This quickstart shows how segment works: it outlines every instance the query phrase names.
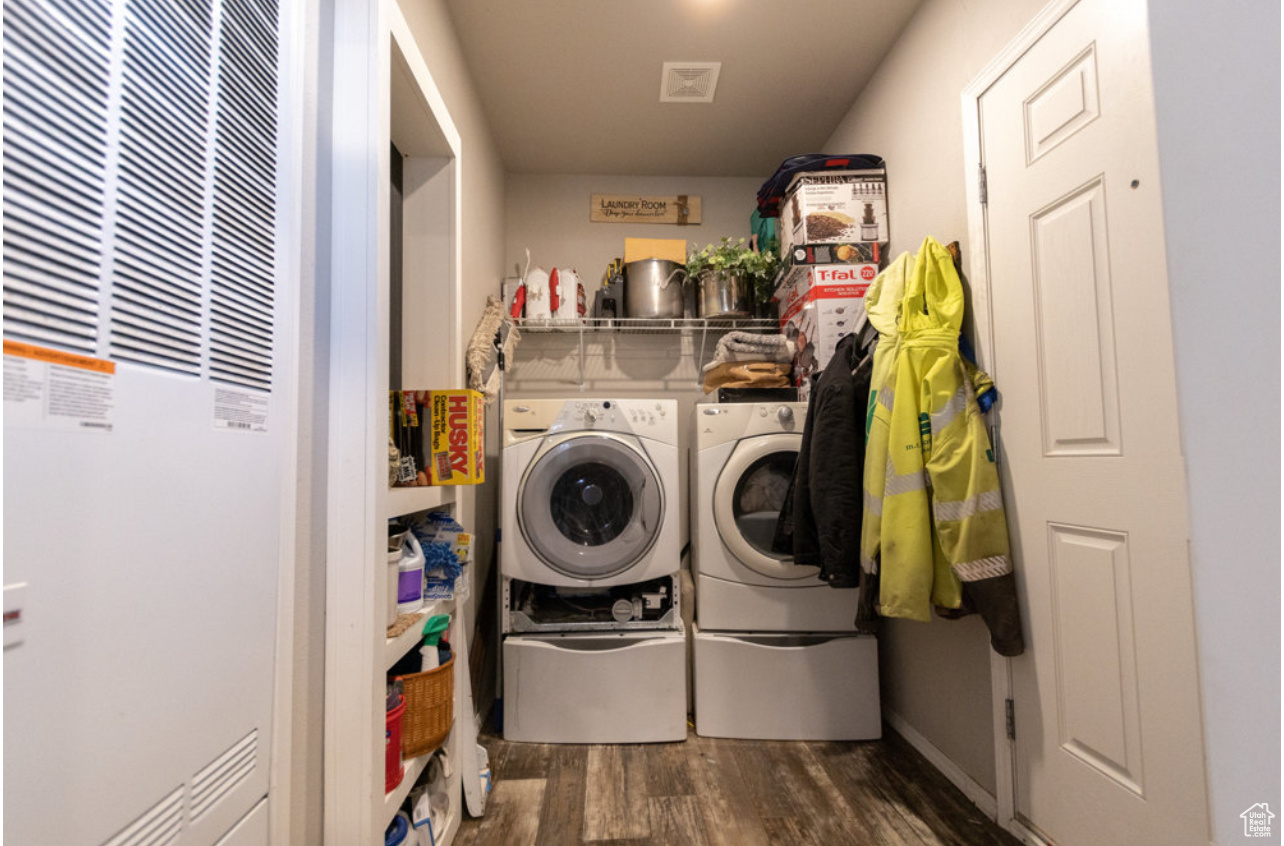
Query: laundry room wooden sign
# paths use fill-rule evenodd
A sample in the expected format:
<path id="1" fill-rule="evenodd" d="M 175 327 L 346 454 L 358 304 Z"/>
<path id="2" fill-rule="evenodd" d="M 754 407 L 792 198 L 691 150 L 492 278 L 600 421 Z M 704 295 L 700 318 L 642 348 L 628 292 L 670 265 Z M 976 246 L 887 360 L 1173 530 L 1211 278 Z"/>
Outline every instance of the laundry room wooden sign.
<path id="1" fill-rule="evenodd" d="M 591 198 L 590 221 L 604 223 L 651 223 L 689 225 L 701 223 L 701 197 L 688 195 L 664 196 L 608 195 L 593 194 Z"/>

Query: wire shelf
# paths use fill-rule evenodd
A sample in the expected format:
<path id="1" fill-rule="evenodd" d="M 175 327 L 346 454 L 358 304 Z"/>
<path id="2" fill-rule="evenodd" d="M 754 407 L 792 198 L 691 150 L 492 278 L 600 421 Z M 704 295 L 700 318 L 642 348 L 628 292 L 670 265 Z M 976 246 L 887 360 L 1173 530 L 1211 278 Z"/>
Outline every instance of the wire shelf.
<path id="1" fill-rule="evenodd" d="M 671 334 L 697 330 L 702 331 L 727 331 L 736 330 L 763 333 L 780 332 L 779 321 L 768 318 L 582 318 L 574 319 L 520 318 L 516 325 L 524 332 L 556 332 L 565 333 L 615 331 L 624 333 L 661 334 Z"/>
<path id="2" fill-rule="evenodd" d="M 583 318 L 566 320 L 521 318 L 515 322 L 521 331 L 535 333 L 560 333 L 578 337 L 579 390 L 585 390 L 585 335 L 592 333 L 616 333 L 622 335 L 668 335 L 689 333 L 692 337 L 699 334 L 699 351 L 696 359 L 697 387 L 701 386 L 707 339 L 710 332 L 717 334 L 734 330 L 754 332 L 760 334 L 778 333 L 780 329 L 778 321 L 770 318 Z"/>

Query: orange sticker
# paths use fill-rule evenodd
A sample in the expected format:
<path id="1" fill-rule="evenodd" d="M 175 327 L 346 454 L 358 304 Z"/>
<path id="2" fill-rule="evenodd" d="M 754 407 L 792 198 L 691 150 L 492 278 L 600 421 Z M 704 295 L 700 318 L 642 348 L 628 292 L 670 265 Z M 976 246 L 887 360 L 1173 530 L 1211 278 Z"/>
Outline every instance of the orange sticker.
<path id="1" fill-rule="evenodd" d="M 57 365 L 72 367 L 99 373 L 114 374 L 116 367 L 115 362 L 12 341 L 6 339 L 2 342 L 4 355 L 11 355 Z"/>

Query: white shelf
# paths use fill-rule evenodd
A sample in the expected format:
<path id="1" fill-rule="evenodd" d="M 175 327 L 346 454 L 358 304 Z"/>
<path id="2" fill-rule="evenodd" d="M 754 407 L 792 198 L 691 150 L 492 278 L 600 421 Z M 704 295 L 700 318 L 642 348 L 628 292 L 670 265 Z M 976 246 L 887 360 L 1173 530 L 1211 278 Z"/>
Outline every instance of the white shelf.
<path id="1" fill-rule="evenodd" d="M 422 615 L 418 621 L 397 637 L 385 639 L 384 660 L 385 671 L 419 643 L 422 637 L 423 624 L 432 616 L 443 614 L 453 615 L 455 610 L 455 600 L 440 600 L 428 603 L 419 613 Z"/>
<path id="2" fill-rule="evenodd" d="M 439 507 L 456 501 L 456 486 L 419 486 L 411 487 L 389 488 L 387 492 L 387 513 L 389 517 L 401 516 Z"/>
<path id="3" fill-rule="evenodd" d="M 521 332 L 577 333 L 581 331 L 615 331 L 624 333 L 671 334 L 694 330 L 724 331 L 737 330 L 760 332 L 780 332 L 779 320 L 764 318 L 586 318 L 558 321 L 550 319 L 522 318 L 516 321 Z"/>
<path id="4" fill-rule="evenodd" d="M 432 754 L 425 754 L 403 763 L 403 776 L 401 781 L 393 791 L 385 794 L 383 801 L 380 830 L 385 829 L 407 797 L 414 784 L 422 774 L 432 757 Z"/>
<path id="5" fill-rule="evenodd" d="M 764 318 L 586 318 L 562 320 L 521 318 L 515 322 L 522 332 L 560 334 L 576 338 L 578 345 L 579 387 L 582 392 L 585 388 L 586 335 L 600 337 L 604 334 L 637 335 L 699 335 L 699 352 L 695 359 L 696 371 L 700 375 L 695 382 L 698 388 L 701 384 L 708 336 L 712 333 L 715 337 L 722 333 L 734 330 L 763 334 L 780 333 L 779 320 Z"/>
<path id="6" fill-rule="evenodd" d="M 385 830 L 436 753 L 435 750 L 404 763 L 402 781 L 393 791 L 385 794 L 382 807 L 377 814 L 377 819 L 381 820 L 381 832 Z M 461 788 L 461 770 L 456 763 L 453 774 L 446 779 L 446 791 L 451 803 L 444 834 L 438 832 L 437 841 L 438 845 L 451 843 L 462 821 L 464 800 Z M 456 733 L 452 730 L 442 748 L 448 749 L 452 758 L 458 760 L 455 741 Z"/>

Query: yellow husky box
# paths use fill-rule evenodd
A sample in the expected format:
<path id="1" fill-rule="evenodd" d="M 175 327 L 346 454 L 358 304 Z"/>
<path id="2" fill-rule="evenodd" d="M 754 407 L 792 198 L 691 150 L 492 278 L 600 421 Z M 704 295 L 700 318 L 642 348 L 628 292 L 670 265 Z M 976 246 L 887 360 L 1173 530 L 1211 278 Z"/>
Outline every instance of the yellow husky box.
<path id="1" fill-rule="evenodd" d="M 467 485 L 483 483 L 485 446 L 484 433 L 484 398 L 480 392 L 472 390 L 430 391 L 431 424 L 430 435 L 430 453 L 427 457 L 431 485 Z"/>
<path id="2" fill-rule="evenodd" d="M 390 391 L 390 483 L 393 487 L 478 484 L 484 482 L 484 399 L 479 392 L 470 390 L 418 391 Z"/>

